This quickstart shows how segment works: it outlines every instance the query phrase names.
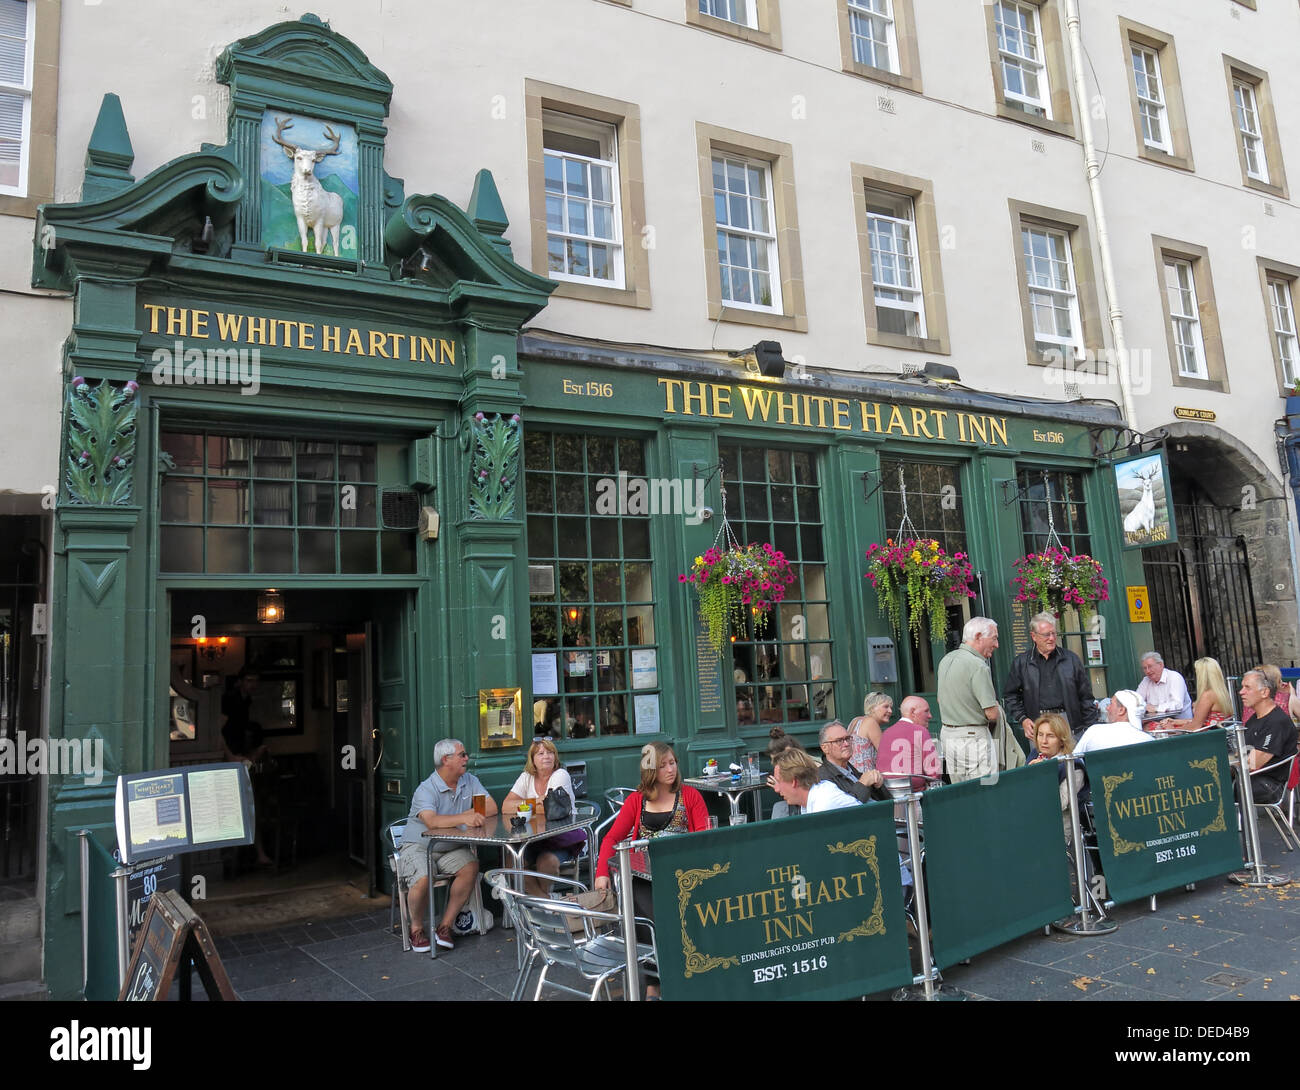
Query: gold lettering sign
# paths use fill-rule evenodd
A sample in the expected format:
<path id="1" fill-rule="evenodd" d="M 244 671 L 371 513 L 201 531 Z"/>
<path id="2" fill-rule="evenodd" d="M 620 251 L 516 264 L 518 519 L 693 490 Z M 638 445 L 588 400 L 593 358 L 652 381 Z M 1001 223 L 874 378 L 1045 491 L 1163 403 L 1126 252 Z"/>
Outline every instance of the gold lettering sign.
<path id="1" fill-rule="evenodd" d="M 754 423 L 778 424 L 809 429 L 999 446 L 1009 447 L 1007 418 L 955 409 L 949 410 L 904 406 L 888 402 L 844 398 L 754 386 L 722 384 L 680 379 L 658 378 L 664 394 L 664 413 L 724 420 L 744 419 Z"/>
<path id="2" fill-rule="evenodd" d="M 1176 417 L 1183 419 L 1211 422 L 1215 421 L 1217 417 L 1216 413 L 1211 410 L 1198 409 L 1181 407 L 1175 407 L 1173 411 Z"/>
<path id="3" fill-rule="evenodd" d="M 448 366 L 456 365 L 456 340 L 447 338 L 428 336 L 418 333 L 333 324 L 327 322 L 301 321 L 235 312 L 145 303 L 147 333 L 185 340 L 213 340 L 253 347 L 279 348 Z"/>

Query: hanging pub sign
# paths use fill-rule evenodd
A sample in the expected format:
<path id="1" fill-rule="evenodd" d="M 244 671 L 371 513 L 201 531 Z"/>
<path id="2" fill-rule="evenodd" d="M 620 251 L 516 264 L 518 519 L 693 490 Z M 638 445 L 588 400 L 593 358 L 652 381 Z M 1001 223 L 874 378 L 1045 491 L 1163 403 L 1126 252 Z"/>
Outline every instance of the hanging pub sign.
<path id="1" fill-rule="evenodd" d="M 1122 544 L 1125 549 L 1141 548 L 1172 543 L 1177 540 L 1168 470 L 1163 450 L 1122 459 L 1112 464 L 1122 527 Z"/>

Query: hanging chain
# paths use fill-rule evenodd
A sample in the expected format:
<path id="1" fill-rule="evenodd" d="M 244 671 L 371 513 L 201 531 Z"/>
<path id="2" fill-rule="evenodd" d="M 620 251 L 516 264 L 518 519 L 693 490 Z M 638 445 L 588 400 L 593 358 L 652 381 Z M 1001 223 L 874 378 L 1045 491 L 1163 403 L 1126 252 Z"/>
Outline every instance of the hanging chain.
<path id="1" fill-rule="evenodd" d="M 720 467 L 719 472 L 721 517 L 721 522 L 713 543 L 713 548 L 717 548 L 719 542 L 723 540 L 725 533 L 725 547 L 723 551 L 738 550 L 740 546 L 730 525 L 727 513 L 727 493 L 725 485 L 725 477 Z"/>
<path id="2" fill-rule="evenodd" d="M 904 470 L 900 464 L 898 472 L 899 487 L 902 509 L 902 516 L 897 534 L 897 539 L 900 543 L 906 540 L 912 540 L 919 539 L 920 535 L 910 517 L 908 509 L 907 492 L 904 480 Z M 904 537 L 905 530 L 911 537 Z"/>
<path id="3" fill-rule="evenodd" d="M 1045 552 L 1054 546 L 1063 552 L 1067 551 L 1056 530 L 1053 513 L 1053 505 L 1048 474 L 1044 469 L 1042 476 L 1047 506 L 1048 532 L 1044 548 Z"/>

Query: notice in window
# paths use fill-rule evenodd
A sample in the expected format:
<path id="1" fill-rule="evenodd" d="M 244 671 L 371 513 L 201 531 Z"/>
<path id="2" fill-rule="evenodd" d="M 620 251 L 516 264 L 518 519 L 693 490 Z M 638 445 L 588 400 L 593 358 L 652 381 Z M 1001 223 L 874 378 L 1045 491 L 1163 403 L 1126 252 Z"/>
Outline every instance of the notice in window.
<path id="1" fill-rule="evenodd" d="M 635 733 L 640 734 L 658 733 L 661 729 L 659 699 L 658 694 L 637 694 L 634 698 Z"/>
<path id="2" fill-rule="evenodd" d="M 553 653 L 547 654 L 535 654 L 531 655 L 532 669 L 532 691 L 534 696 L 543 695 L 555 695 L 559 693 L 557 656 Z"/>
<path id="3" fill-rule="evenodd" d="M 238 768 L 225 768 L 191 773 L 189 777 L 190 804 L 194 830 L 193 838 L 195 845 L 242 839 L 246 836 L 240 792 L 240 777 Z"/>
<path id="4" fill-rule="evenodd" d="M 657 651 L 653 649 L 631 650 L 632 674 L 632 689 L 653 689 L 658 687 L 657 672 Z"/>

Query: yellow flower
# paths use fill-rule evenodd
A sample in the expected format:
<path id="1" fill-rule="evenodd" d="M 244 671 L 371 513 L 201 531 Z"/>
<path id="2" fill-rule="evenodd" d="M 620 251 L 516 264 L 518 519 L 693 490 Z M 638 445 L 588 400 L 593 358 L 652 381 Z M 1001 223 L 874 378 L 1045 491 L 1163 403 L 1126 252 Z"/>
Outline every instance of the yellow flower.
<path id="1" fill-rule="evenodd" d="M 914 562 L 919 562 L 921 559 L 921 553 L 917 550 L 913 550 L 909 558 Z"/>
<path id="2" fill-rule="evenodd" d="M 937 541 L 930 541 L 930 548 L 932 552 L 938 552 L 939 548 Z"/>
<path id="3" fill-rule="evenodd" d="M 704 561 L 702 555 L 695 558 L 695 566 L 700 567 L 704 566 Z"/>

